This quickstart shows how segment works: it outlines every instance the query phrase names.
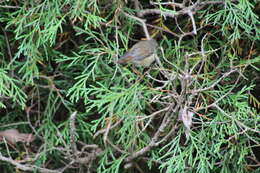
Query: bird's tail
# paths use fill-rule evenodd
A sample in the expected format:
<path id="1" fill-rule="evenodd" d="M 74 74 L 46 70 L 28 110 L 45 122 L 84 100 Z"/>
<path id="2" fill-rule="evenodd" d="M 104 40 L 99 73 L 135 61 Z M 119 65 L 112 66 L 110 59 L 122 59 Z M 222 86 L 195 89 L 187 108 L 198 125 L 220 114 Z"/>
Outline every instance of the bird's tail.
<path id="1" fill-rule="evenodd" d="M 131 56 L 123 56 L 116 62 L 119 64 L 124 64 L 130 61 L 132 58 Z"/>

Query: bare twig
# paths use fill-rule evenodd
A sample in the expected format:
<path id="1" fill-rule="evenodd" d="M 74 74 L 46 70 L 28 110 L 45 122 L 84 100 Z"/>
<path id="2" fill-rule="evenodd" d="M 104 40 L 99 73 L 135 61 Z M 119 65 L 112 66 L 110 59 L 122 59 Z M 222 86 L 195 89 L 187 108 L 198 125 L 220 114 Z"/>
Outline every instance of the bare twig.
<path id="1" fill-rule="evenodd" d="M 171 136 L 173 139 L 174 135 L 173 135 L 179 127 L 176 123 L 172 128 L 170 132 L 168 132 L 168 134 L 159 141 L 155 143 L 157 144 L 154 145 L 159 146 L 161 143 L 166 142 Z"/>
<path id="2" fill-rule="evenodd" d="M 42 173 L 60 173 L 62 172 L 58 170 L 60 169 L 52 170 L 48 169 L 39 167 L 33 165 L 27 164 L 22 164 L 18 163 L 18 161 L 11 159 L 13 158 L 8 158 L 3 156 L 1 152 L 0 155 L 0 160 L 3 161 L 7 162 L 15 166 L 19 169 L 25 171 L 33 171 L 37 170 Z"/>
<path id="3" fill-rule="evenodd" d="M 172 120 L 171 116 L 173 115 L 176 110 L 178 110 L 179 106 L 176 106 L 174 110 L 170 111 L 167 112 L 164 117 L 163 120 L 160 125 L 158 129 L 153 136 L 149 144 L 140 150 L 136 152 L 131 154 L 131 155 L 126 158 L 125 159 L 126 162 L 130 162 L 134 159 L 148 152 L 154 147 L 158 146 L 161 143 L 159 142 L 158 144 L 159 139 L 161 135 Z M 127 167 L 127 164 L 126 165 Z"/>
<path id="4" fill-rule="evenodd" d="M 149 118 L 151 118 L 163 112 L 165 112 L 169 110 L 170 108 L 170 106 L 166 107 L 155 112 L 154 112 L 151 114 L 142 118 L 138 119 L 138 121 L 143 120 Z"/>
<path id="5" fill-rule="evenodd" d="M 0 25 L 0 27 L 2 30 L 4 34 L 7 47 L 9 58 L 11 62 L 13 58 L 11 50 L 10 45 L 6 31 L 4 29 L 4 27 L 3 29 Z"/>
<path id="6" fill-rule="evenodd" d="M 78 153 L 77 147 L 76 144 L 76 137 L 75 139 L 76 133 L 75 121 L 77 113 L 76 111 L 72 113 L 70 117 L 70 139 L 72 150 L 74 154 L 74 155 Z"/>
<path id="7" fill-rule="evenodd" d="M 0 5 L 0 8 L 4 8 L 17 9 L 22 7 L 17 6 L 13 6 L 5 5 Z"/>
<path id="8" fill-rule="evenodd" d="M 155 14 L 162 15 L 162 16 L 174 18 L 182 14 L 181 12 L 170 12 L 162 11 L 159 9 L 143 9 L 145 10 L 141 10 L 139 13 L 141 17 L 142 15 L 142 17 L 149 14 Z"/>
<path id="9" fill-rule="evenodd" d="M 197 1 L 194 5 L 190 6 L 184 8 L 184 7 L 179 11 L 163 11 L 159 9 L 145 9 L 140 11 L 140 15 L 143 16 L 149 14 L 158 14 L 163 16 L 168 17 L 174 18 L 180 15 L 184 15 L 184 14 L 188 15 L 190 12 L 195 13 L 199 10 L 205 6 L 199 5 L 199 1 Z"/>
<path id="10" fill-rule="evenodd" d="M 252 138 L 252 137 L 247 134 L 246 132 L 249 131 L 259 134 L 260 134 L 260 131 L 249 127 L 244 124 L 240 121 L 229 115 L 222 109 L 217 105 L 219 104 L 214 103 L 213 106 L 215 108 L 221 112 L 223 114 L 236 122 L 238 126 L 242 129 L 242 132 L 238 133 L 240 134 L 244 134 L 251 140 L 255 143 L 259 145 L 260 145 L 260 143 Z"/>
<path id="11" fill-rule="evenodd" d="M 223 4 L 227 3 L 223 0 L 224 1 L 210 1 L 200 2 L 199 5 L 212 5 L 219 4 Z M 231 2 L 237 2 L 237 0 L 231 0 Z"/>
<path id="12" fill-rule="evenodd" d="M 31 106 L 26 108 L 25 110 L 27 118 L 28 123 L 31 128 L 36 136 L 43 141 L 45 140 L 38 134 L 36 129 L 35 128 L 32 124 L 30 118 L 30 112 L 34 105 L 35 104 L 31 105 Z"/>
<path id="13" fill-rule="evenodd" d="M 0 26 L 0 28 L 1 28 L 3 32 L 5 37 L 5 41 L 7 46 L 7 50 L 10 62 L 14 59 L 13 58 L 10 46 L 9 40 L 6 32 L 5 29 Z M 11 70 L 11 74 L 13 78 L 14 75 L 14 70 Z"/>
<path id="14" fill-rule="evenodd" d="M 114 150 L 122 154 L 130 154 L 128 152 L 124 151 L 117 146 L 112 143 L 109 139 L 107 139 L 107 143 L 111 145 Z"/>
<path id="15" fill-rule="evenodd" d="M 174 36 L 179 38 L 180 36 L 177 34 L 169 30 L 167 30 L 161 27 L 149 24 L 145 24 L 149 27 L 154 28 L 162 31 L 170 34 Z"/>
<path id="16" fill-rule="evenodd" d="M 193 32 L 196 36 L 197 33 L 197 30 L 195 22 L 194 17 L 191 11 L 190 10 L 187 12 L 191 19 L 193 28 Z"/>
<path id="17" fill-rule="evenodd" d="M 236 81 L 232 88 L 226 93 L 219 98 L 215 101 L 213 101 L 215 102 L 211 104 L 204 107 L 197 108 L 193 111 L 197 112 L 201 110 L 210 108 L 211 107 L 215 107 L 216 104 L 223 99 L 228 96 L 237 85 L 238 81 L 240 80 L 240 76 L 239 76 Z"/>
<path id="18" fill-rule="evenodd" d="M 146 36 L 146 37 L 148 40 L 151 39 L 151 38 L 148 31 L 145 21 L 145 20 L 140 18 L 126 13 L 121 10 L 120 10 L 125 16 L 133 19 L 141 23 L 143 27 L 144 32 Z"/>
<path id="19" fill-rule="evenodd" d="M 192 93 L 193 94 L 209 90 L 213 88 L 220 82 L 225 78 L 231 74 L 232 73 L 236 72 L 238 70 L 230 70 L 230 71 L 223 74 L 218 80 L 208 87 L 200 89 L 194 90 L 192 90 L 188 93 Z"/>
<path id="20" fill-rule="evenodd" d="M 18 123 L 13 123 L 4 125 L 0 125 L 0 128 L 3 128 L 12 126 L 16 126 L 30 124 L 27 122 L 16 122 Z"/>
<path id="21" fill-rule="evenodd" d="M 185 1 L 182 2 L 184 3 L 169 2 L 151 2 L 152 5 L 173 5 L 180 8 L 184 8 L 185 7 L 184 4 L 185 6 Z M 226 2 L 224 1 L 208 1 L 204 2 L 199 2 L 198 5 L 210 5 L 219 4 L 223 4 Z M 231 2 L 235 2 L 238 0 L 231 0 Z"/>
<path id="22" fill-rule="evenodd" d="M 108 137 L 109 132 L 111 127 L 112 121 L 112 117 L 110 117 L 109 120 L 107 127 L 105 128 L 105 132 L 103 136 L 103 140 L 104 144 L 106 144 Z"/>
<path id="23" fill-rule="evenodd" d="M 155 5 L 172 5 L 180 8 L 184 8 L 185 7 L 183 3 L 169 2 L 150 2 L 150 4 Z"/>
<path id="24" fill-rule="evenodd" d="M 99 135 L 104 133 L 108 130 L 106 129 L 102 129 L 98 131 L 94 134 L 93 138 L 95 138 Z M 120 119 L 120 120 L 115 123 L 115 124 L 110 127 L 110 130 L 118 126 L 123 120 L 124 119 Z"/>

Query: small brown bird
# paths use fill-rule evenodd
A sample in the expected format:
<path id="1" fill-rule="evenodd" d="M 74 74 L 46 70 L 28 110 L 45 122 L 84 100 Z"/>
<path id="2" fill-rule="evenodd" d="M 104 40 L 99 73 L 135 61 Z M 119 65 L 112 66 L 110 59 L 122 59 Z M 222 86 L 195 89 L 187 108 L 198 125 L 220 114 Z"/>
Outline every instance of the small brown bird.
<path id="1" fill-rule="evenodd" d="M 123 64 L 130 62 L 134 64 L 135 66 L 139 66 L 148 67 L 153 63 L 157 56 L 156 52 L 158 45 L 158 43 L 153 39 L 149 39 L 151 40 L 143 40 L 138 42 L 117 61 L 118 62 L 116 63 Z"/>

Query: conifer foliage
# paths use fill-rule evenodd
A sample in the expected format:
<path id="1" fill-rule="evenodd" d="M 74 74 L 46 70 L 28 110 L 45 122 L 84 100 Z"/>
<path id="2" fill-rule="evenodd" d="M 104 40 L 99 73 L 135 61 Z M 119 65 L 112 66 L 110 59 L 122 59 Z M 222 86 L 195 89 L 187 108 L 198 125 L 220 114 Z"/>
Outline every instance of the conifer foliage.
<path id="1" fill-rule="evenodd" d="M 145 173 L 152 172 L 175 173 L 255 173 L 260 172 L 260 98 L 258 93 L 260 84 L 260 2 L 255 0 L 139 0 L 22 0 L 0 0 L 0 154 L 0 172 L 83 173 L 87 172 L 108 173 L 135 172 Z M 117 60 L 137 42 L 154 38 L 158 44 L 156 61 L 148 67 L 136 66 L 132 63 L 118 64 Z"/>

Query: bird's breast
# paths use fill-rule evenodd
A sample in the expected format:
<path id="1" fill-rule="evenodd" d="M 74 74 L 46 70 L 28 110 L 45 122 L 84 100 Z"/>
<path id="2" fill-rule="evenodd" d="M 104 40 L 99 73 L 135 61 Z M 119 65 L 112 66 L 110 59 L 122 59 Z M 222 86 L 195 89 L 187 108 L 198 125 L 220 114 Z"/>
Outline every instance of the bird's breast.
<path id="1" fill-rule="evenodd" d="M 153 54 L 141 60 L 133 60 L 133 63 L 137 66 L 149 67 L 154 61 L 156 57 L 156 54 Z"/>

